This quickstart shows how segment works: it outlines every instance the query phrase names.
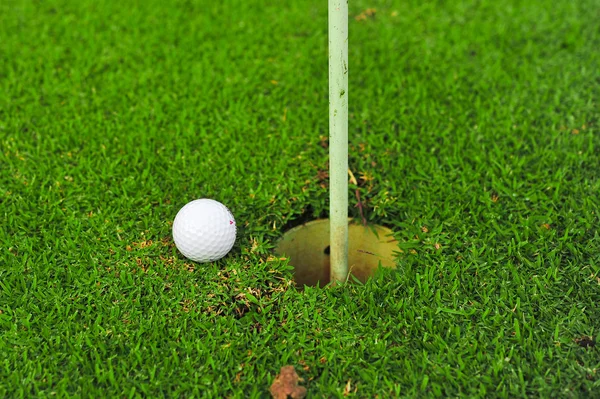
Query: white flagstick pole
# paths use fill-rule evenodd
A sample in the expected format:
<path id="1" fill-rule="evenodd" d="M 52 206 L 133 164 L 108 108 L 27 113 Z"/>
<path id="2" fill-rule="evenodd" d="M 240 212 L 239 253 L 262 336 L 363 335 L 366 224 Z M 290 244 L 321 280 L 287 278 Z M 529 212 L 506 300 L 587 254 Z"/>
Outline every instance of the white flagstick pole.
<path id="1" fill-rule="evenodd" d="M 348 99 L 348 0 L 328 0 L 329 50 L 329 134 L 330 176 L 330 277 L 332 283 L 346 282 L 348 274 Z"/>

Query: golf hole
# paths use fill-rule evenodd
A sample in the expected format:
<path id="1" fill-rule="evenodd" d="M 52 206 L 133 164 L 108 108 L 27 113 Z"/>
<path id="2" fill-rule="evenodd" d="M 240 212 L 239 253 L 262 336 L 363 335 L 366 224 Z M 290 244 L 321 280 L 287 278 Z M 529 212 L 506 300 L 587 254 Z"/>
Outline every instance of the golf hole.
<path id="1" fill-rule="evenodd" d="M 286 232 L 278 242 L 275 251 L 279 256 L 284 256 L 290 259 L 289 263 L 294 267 L 294 279 L 298 288 L 306 286 L 314 286 L 325 287 L 330 281 L 330 224 L 329 219 L 319 219 L 295 227 Z M 363 283 L 380 267 L 396 268 L 395 254 L 398 250 L 398 241 L 394 239 L 392 231 L 386 227 L 375 225 L 364 226 L 358 223 L 349 222 L 348 239 L 348 266 L 351 274 Z"/>

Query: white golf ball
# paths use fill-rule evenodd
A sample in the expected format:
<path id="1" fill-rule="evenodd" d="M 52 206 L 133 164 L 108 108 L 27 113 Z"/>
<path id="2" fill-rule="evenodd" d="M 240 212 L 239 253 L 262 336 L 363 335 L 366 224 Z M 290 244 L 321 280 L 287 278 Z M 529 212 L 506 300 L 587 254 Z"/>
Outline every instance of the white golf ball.
<path id="1" fill-rule="evenodd" d="M 202 198 L 189 202 L 177 213 L 173 225 L 173 239 L 178 250 L 187 258 L 193 261 L 202 263 L 215 261 L 225 256 L 233 247 L 236 237 L 236 226 L 234 217 L 227 207 L 215 200 Z"/>

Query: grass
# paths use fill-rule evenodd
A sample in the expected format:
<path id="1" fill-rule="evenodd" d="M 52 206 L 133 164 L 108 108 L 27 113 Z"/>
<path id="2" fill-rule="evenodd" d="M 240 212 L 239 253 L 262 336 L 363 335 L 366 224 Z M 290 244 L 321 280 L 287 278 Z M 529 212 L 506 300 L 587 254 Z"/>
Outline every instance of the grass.
<path id="1" fill-rule="evenodd" d="M 0 2 L 0 287 L 0 397 L 265 397 L 281 365 L 295 365 L 311 397 L 589 397 L 600 390 L 600 355 L 596 339 L 600 325 L 599 147 L 600 41 L 598 1 L 354 1 L 350 2 L 350 168 L 359 181 L 350 188 L 360 191 L 368 221 L 392 227 L 400 244 L 397 271 L 382 271 L 364 285 L 297 291 L 288 261 L 273 255 L 275 242 L 289 226 L 327 214 L 327 2 L 208 1 L 10 0 Z M 170 224 L 181 205 L 200 196 L 217 199 L 233 210 L 240 232 L 231 255 L 211 265 L 188 263 L 173 247 Z M 354 19 L 370 7 L 377 14 Z"/>

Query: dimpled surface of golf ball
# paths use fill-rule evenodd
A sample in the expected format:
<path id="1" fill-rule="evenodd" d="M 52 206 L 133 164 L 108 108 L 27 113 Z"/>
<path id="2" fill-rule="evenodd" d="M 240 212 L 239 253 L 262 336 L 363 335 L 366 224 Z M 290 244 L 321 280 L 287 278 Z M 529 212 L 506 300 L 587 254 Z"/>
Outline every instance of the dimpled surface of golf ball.
<path id="1" fill-rule="evenodd" d="M 177 213 L 173 225 L 173 239 L 178 250 L 187 258 L 193 261 L 202 263 L 215 261 L 225 256 L 233 247 L 236 237 L 236 226 L 234 217 L 226 206 L 215 200 L 203 198 L 189 202 Z"/>

